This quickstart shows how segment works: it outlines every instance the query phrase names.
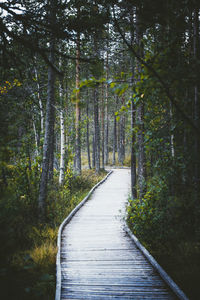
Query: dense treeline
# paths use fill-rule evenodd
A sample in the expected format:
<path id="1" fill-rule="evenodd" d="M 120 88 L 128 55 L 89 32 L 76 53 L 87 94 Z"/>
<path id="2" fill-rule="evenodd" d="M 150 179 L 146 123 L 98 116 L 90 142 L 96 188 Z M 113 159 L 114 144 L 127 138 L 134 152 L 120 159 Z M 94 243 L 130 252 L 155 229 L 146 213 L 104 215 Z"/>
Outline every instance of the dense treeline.
<path id="1" fill-rule="evenodd" d="M 28 237 L 24 232 L 18 246 L 13 238 L 16 228 L 20 234 L 20 228 L 27 224 L 27 233 L 32 227 L 42 230 L 40 226 L 53 222 L 52 226 L 57 226 L 53 216 L 63 209 L 59 203 L 59 197 L 70 203 L 73 187 L 79 180 L 85 166 L 93 168 L 97 174 L 108 164 L 131 165 L 131 194 L 128 209 L 128 222 L 132 230 L 155 255 L 172 276 L 193 299 L 199 294 L 197 279 L 199 275 L 200 237 L 200 173 L 199 138 L 200 134 L 199 75 L 200 48 L 199 5 L 197 0 L 161 1 L 111 1 L 59 1 L 55 0 L 41 1 L 12 1 L 0 2 L 0 36 L 1 82 L 0 86 L 1 100 L 1 132 L 0 136 L 1 146 L 0 152 L 1 162 L 1 241 L 10 240 L 14 242 L 5 243 L 8 264 L 12 265 L 16 252 L 27 251 L 24 240 Z M 7 271 L 4 263 L 1 273 L 3 277 Z M 25 287 L 30 299 L 30 289 Z M 69 206 L 73 208 L 73 200 Z"/>

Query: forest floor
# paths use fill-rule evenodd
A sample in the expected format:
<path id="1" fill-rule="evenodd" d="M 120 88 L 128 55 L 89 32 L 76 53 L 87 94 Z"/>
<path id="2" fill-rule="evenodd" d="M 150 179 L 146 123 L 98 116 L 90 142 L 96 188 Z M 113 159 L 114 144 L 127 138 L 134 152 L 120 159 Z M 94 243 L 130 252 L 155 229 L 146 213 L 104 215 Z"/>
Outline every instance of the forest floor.
<path id="1" fill-rule="evenodd" d="M 16 170 L 22 175 L 16 177 L 18 181 L 12 180 L 8 181 L 8 185 L 5 190 L 1 190 L 0 209 L 0 239 L 1 243 L 0 252 L 0 279 L 1 297 L 5 300 L 20 300 L 29 299 L 48 300 L 53 299 L 55 291 L 55 265 L 57 249 L 56 245 L 58 228 L 62 221 L 71 211 L 85 196 L 92 187 L 105 176 L 106 172 L 102 172 L 98 177 L 93 170 L 84 169 L 80 177 L 73 178 L 72 174 L 69 173 L 65 184 L 62 188 L 55 184 L 49 188 L 47 207 L 48 219 L 45 226 L 38 223 L 37 206 L 37 185 L 32 185 L 31 180 L 33 175 L 22 173 L 22 169 Z M 166 271 L 191 299 L 198 299 L 200 292 L 199 280 L 200 274 L 200 246 L 195 243 L 192 243 L 190 239 L 183 241 L 181 238 L 176 240 L 164 251 L 158 247 L 153 247 L 149 245 L 141 238 L 139 232 L 135 234 Z M 114 166 L 108 167 L 109 170 Z"/>
<path id="2" fill-rule="evenodd" d="M 5 300 L 51 300 L 55 297 L 56 264 L 57 242 L 57 234 L 59 226 L 63 220 L 78 204 L 87 194 L 91 188 L 105 176 L 107 172 L 101 171 L 98 176 L 94 170 L 83 170 L 82 175 L 74 178 L 72 174 L 68 174 L 65 183 L 63 187 L 59 187 L 59 185 L 55 184 L 49 188 L 47 207 L 47 219 L 45 224 L 38 223 L 37 204 L 37 198 L 29 198 L 29 195 L 25 194 L 23 189 L 23 196 L 18 197 L 17 188 L 11 181 L 12 186 L 1 194 L 0 205 L 0 239 L 1 243 L 0 252 L 0 282 L 1 298 Z"/>

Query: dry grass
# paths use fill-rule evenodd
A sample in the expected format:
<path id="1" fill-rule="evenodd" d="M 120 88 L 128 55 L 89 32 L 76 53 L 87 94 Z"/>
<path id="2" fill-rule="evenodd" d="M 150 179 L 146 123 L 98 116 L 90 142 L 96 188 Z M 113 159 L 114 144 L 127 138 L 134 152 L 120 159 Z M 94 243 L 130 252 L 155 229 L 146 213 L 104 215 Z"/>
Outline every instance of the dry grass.
<path id="1" fill-rule="evenodd" d="M 43 270 L 44 273 L 44 270 L 48 272 L 49 268 L 50 270 L 53 264 L 54 266 L 56 262 L 56 258 L 57 248 L 55 244 L 55 243 L 48 241 L 39 246 L 38 246 L 34 248 L 30 251 L 30 256 L 34 263 L 36 267 Z"/>
<path id="2" fill-rule="evenodd" d="M 88 162 L 87 153 L 85 152 L 83 152 L 81 157 L 83 168 L 88 168 Z M 130 167 L 131 163 L 131 155 L 128 153 L 125 157 L 125 159 L 123 165 L 123 166 Z M 111 166 L 113 165 L 113 153 L 111 152 L 109 152 L 108 165 Z M 115 165 L 117 166 L 121 166 L 118 160 L 118 154 L 116 151 L 115 158 Z M 91 154 L 91 158 L 92 160 L 92 156 Z M 102 165 L 102 162 L 101 163 Z"/>

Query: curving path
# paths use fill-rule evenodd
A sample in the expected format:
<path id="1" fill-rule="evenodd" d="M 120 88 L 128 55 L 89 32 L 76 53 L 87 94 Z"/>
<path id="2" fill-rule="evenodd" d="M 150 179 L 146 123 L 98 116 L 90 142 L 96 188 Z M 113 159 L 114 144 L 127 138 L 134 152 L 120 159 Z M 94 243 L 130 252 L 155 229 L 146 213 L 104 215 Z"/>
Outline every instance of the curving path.
<path id="1" fill-rule="evenodd" d="M 129 190 L 130 172 L 128 169 L 115 169 L 105 182 L 95 191 L 91 198 L 76 214 L 62 232 L 61 261 L 61 274 L 62 278 L 61 285 L 61 299 L 105 299 L 177 299 L 168 288 L 163 281 L 123 229 L 122 215 L 123 215 Z"/>

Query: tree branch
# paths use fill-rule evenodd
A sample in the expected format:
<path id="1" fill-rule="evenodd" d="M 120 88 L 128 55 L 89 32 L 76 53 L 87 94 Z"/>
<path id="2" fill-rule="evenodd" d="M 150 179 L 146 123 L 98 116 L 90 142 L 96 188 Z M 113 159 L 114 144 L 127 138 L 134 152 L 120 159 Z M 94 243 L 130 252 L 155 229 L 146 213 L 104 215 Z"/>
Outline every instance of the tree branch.
<path id="1" fill-rule="evenodd" d="M 128 42 L 123 33 L 116 18 L 114 8 L 113 9 L 114 23 L 121 37 L 128 48 L 138 60 L 141 64 L 142 64 L 153 74 L 155 78 L 157 78 L 164 90 L 166 95 L 172 104 L 180 114 L 194 130 L 195 134 L 199 136 L 200 132 L 199 128 L 193 123 L 193 122 L 185 113 L 179 106 L 173 95 L 171 94 L 170 89 L 161 77 L 154 68 L 150 65 L 140 56 L 138 54 L 135 50 L 133 46 Z"/>

